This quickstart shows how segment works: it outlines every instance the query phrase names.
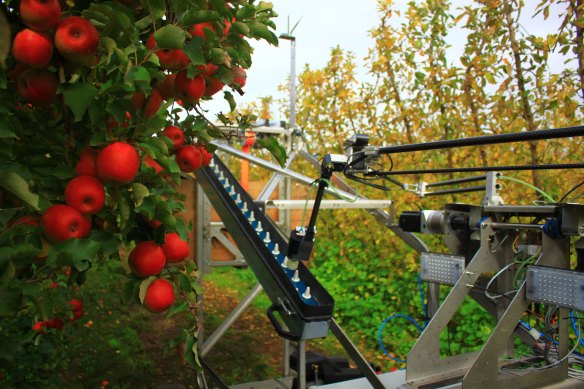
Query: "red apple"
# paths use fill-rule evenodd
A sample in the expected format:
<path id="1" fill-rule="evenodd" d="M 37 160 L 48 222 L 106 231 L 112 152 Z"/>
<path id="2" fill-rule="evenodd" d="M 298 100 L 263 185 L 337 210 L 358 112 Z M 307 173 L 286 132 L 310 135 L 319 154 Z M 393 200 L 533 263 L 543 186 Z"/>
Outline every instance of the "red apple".
<path id="1" fill-rule="evenodd" d="M 37 31 L 48 31 L 56 26 L 61 16 L 61 7 L 58 0 L 21 0 L 19 5 L 20 17 L 24 24 Z"/>
<path id="2" fill-rule="evenodd" d="M 48 328 L 54 328 L 57 330 L 62 330 L 64 323 L 62 319 L 58 318 L 52 318 L 44 322 L 45 326 Z"/>
<path id="3" fill-rule="evenodd" d="M 30 69 L 26 71 L 18 78 L 17 89 L 23 99 L 36 106 L 40 106 L 42 107 L 50 105 L 57 99 L 57 94 L 58 80 L 55 74 L 45 69 Z"/>
<path id="4" fill-rule="evenodd" d="M 199 169 L 202 165 L 202 155 L 197 147 L 188 145 L 183 147 L 178 151 L 176 156 L 176 160 L 179 166 L 182 171 L 187 173 Z"/>
<path id="5" fill-rule="evenodd" d="M 223 89 L 224 85 L 221 81 L 216 78 L 212 77 L 211 77 L 207 79 L 206 84 L 204 95 L 204 96 L 209 97 L 210 97 L 217 93 Z"/>
<path id="6" fill-rule="evenodd" d="M 156 220 L 152 220 L 144 218 L 145 222 L 152 227 L 152 228 L 157 229 L 162 226 L 162 223 L 160 221 Z"/>
<path id="7" fill-rule="evenodd" d="M 137 150 L 132 146 L 123 142 L 115 142 L 103 148 L 96 158 L 96 167 L 97 177 L 103 182 L 109 183 L 128 184 L 134 179 L 139 169 L 140 159 Z"/>
<path id="8" fill-rule="evenodd" d="M 71 61 L 85 63 L 94 61 L 97 48 L 99 41 L 99 36 L 97 30 L 89 21 L 82 17 L 76 16 L 70 16 L 62 19 L 57 26 L 55 34 L 55 46 L 62 56 Z"/>
<path id="9" fill-rule="evenodd" d="M 87 215 L 83 217 L 83 223 L 81 227 L 81 231 L 80 238 L 86 238 L 90 235 L 92 226 L 92 221 L 91 216 Z"/>
<path id="10" fill-rule="evenodd" d="M 163 101 L 163 98 L 160 91 L 157 89 L 153 89 L 150 97 L 145 107 L 144 112 L 144 117 L 148 118 L 151 117 L 155 114 L 156 114 L 161 105 Z"/>
<path id="11" fill-rule="evenodd" d="M 200 145 L 199 150 L 202 156 L 202 165 L 204 166 L 208 166 L 213 157 L 212 153 L 209 153 L 202 145 L 201 147 Z"/>
<path id="12" fill-rule="evenodd" d="M 144 307 L 151 312 L 158 313 L 167 309 L 174 304 L 175 295 L 173 286 L 170 282 L 164 279 L 156 279 L 148 286 L 143 303 Z"/>
<path id="13" fill-rule="evenodd" d="M 141 278 L 145 278 L 151 276 L 155 276 L 161 273 L 165 266 L 166 262 L 166 258 L 161 246 L 152 241 L 145 241 L 137 244 L 130 254 L 129 259 L 129 264 L 133 274 Z"/>
<path id="14" fill-rule="evenodd" d="M 175 88 L 174 83 L 175 85 L 176 74 L 167 74 L 165 77 L 164 81 L 160 84 L 158 88 L 163 99 L 166 100 L 170 99 L 175 97 Z"/>
<path id="15" fill-rule="evenodd" d="M 137 111 L 142 109 L 146 100 L 146 96 L 142 93 L 137 91 L 132 94 L 131 102 L 130 106 L 133 112 L 137 112 Z"/>
<path id="16" fill-rule="evenodd" d="M 84 315 L 83 310 L 76 310 L 78 311 L 73 311 L 73 317 L 69 320 L 74 321 L 75 321 L 79 319 Z"/>
<path id="17" fill-rule="evenodd" d="M 89 147 L 85 147 L 85 148 L 81 150 L 80 158 L 75 167 L 75 174 L 78 176 L 97 176 L 96 167 L 96 160 L 99 150 L 96 150 Z"/>
<path id="18" fill-rule="evenodd" d="M 232 85 L 233 85 L 238 88 L 242 88 L 245 86 L 247 77 L 246 73 L 244 69 L 238 66 L 234 66 L 232 69 L 233 79 Z"/>
<path id="19" fill-rule="evenodd" d="M 105 202 L 105 192 L 103 184 L 98 179 L 93 176 L 77 176 L 70 181 L 66 187 L 64 194 L 66 203 L 84 215 L 97 213 L 101 210 Z"/>
<path id="20" fill-rule="evenodd" d="M 142 163 L 148 168 L 152 168 L 154 169 L 156 174 L 160 173 L 163 169 L 153 158 L 148 155 L 145 155 L 142 159 Z"/>
<path id="21" fill-rule="evenodd" d="M 67 205 L 51 205 L 44 213 L 41 218 L 41 225 L 44 235 L 49 241 L 57 243 L 65 241 L 72 238 L 80 238 L 82 233 L 83 217 L 77 210 Z"/>
<path id="22" fill-rule="evenodd" d="M 206 39 L 204 31 L 204 29 L 209 29 L 214 32 L 216 31 L 215 28 L 211 22 L 202 22 L 204 23 L 195 24 L 189 29 L 189 33 L 194 37 L 196 36 L 201 38 Z"/>
<path id="23" fill-rule="evenodd" d="M 175 81 L 175 90 L 178 98 L 182 99 L 183 101 L 191 103 L 195 103 L 203 96 L 205 89 L 205 81 L 204 77 L 200 76 L 196 76 L 192 79 L 188 79 L 186 69 L 177 74 Z"/>
<path id="24" fill-rule="evenodd" d="M 32 326 L 32 330 L 43 334 L 47 333 L 45 331 L 45 322 L 43 321 L 38 321 Z"/>
<path id="25" fill-rule="evenodd" d="M 146 43 L 147 48 L 154 51 L 157 56 L 158 56 L 160 65 L 162 69 L 174 71 L 182 69 L 189 65 L 191 61 L 184 51 L 180 49 L 158 49 L 156 41 L 152 33 Z"/>
<path id="26" fill-rule="evenodd" d="M 201 75 L 208 77 L 214 74 L 217 70 L 219 66 L 211 63 L 207 63 L 206 65 L 198 65 L 196 68 L 202 72 Z"/>
<path id="27" fill-rule="evenodd" d="M 227 19 L 222 22 L 226 25 L 225 26 L 223 30 L 223 37 L 226 37 L 228 34 L 232 23 L 228 20 Z M 235 18 L 233 17 L 232 21 L 235 22 Z"/>
<path id="28" fill-rule="evenodd" d="M 69 301 L 68 304 L 72 306 L 72 309 L 75 313 L 75 311 L 79 311 L 83 310 L 83 300 L 74 298 Z"/>
<path id="29" fill-rule="evenodd" d="M 30 29 L 24 29 L 17 34 L 14 39 L 12 49 L 12 53 L 16 60 L 31 67 L 42 69 L 47 67 L 51 60 L 53 52 L 53 43 L 49 36 L 43 33 L 34 31 Z"/>
<path id="30" fill-rule="evenodd" d="M 177 150 L 183 146 L 184 140 L 184 131 L 178 127 L 174 126 L 168 126 L 163 130 L 162 134 L 173 141 L 173 150 Z"/>
<path id="31" fill-rule="evenodd" d="M 188 242 L 181 239 L 177 233 L 169 233 L 165 235 L 164 242 L 162 248 L 166 256 L 167 261 L 170 263 L 177 263 L 181 262 L 189 256 L 190 252 L 190 248 Z"/>

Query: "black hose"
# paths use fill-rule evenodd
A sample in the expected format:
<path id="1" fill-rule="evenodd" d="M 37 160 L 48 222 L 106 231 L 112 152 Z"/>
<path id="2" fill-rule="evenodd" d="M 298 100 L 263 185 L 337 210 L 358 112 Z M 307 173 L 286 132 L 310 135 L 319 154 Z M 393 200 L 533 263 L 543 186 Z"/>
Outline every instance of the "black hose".
<path id="1" fill-rule="evenodd" d="M 378 172 L 366 173 L 366 176 L 371 176 L 382 177 L 394 175 L 422 174 L 429 173 L 441 174 L 448 173 L 480 172 L 493 171 L 508 171 L 531 170 L 545 170 L 568 169 L 575 169 L 584 168 L 584 164 L 580 163 L 574 163 L 572 164 L 560 164 L 538 165 L 508 166 L 469 167 L 465 168 L 444 168 L 430 169 L 408 170 L 397 170 L 385 172 Z"/>

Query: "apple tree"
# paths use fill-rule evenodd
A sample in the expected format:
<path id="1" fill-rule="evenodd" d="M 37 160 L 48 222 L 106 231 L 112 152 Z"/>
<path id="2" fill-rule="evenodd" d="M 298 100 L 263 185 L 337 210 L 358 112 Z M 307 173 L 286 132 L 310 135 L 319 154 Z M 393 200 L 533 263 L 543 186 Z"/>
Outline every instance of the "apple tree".
<path id="1" fill-rule="evenodd" d="M 263 40 L 277 46 L 273 20 L 276 15 L 270 3 L 251 0 L 124 0 L 100 2 L 84 0 L 0 0 L 0 323 L 0 370 L 10 362 L 12 352 L 25 342 L 41 342 L 53 332 L 62 330 L 83 315 L 83 301 L 75 295 L 76 285 L 83 285 L 87 272 L 98 265 L 128 276 L 127 294 L 151 312 L 191 310 L 196 321 L 196 267 L 189 258 L 188 232 L 191 227 L 176 215 L 186 208 L 177 189 L 182 173 L 189 173 L 209 163 L 213 150 L 208 141 L 225 135 L 205 117 L 205 101 L 223 95 L 232 111 L 236 108 L 234 94 L 242 92 L 246 82 L 246 71 L 252 64 L 252 40 Z M 196 366 L 197 322 L 186 331 L 186 359 Z M 239 117 L 242 132 L 250 119 Z"/>

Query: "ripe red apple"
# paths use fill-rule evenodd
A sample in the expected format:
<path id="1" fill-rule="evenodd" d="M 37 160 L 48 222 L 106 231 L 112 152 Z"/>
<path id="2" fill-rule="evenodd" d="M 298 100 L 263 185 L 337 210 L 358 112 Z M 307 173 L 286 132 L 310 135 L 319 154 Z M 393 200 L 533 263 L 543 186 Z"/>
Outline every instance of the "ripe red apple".
<path id="1" fill-rule="evenodd" d="M 222 22 L 226 25 L 225 26 L 223 30 L 223 37 L 226 37 L 228 34 L 232 23 L 228 20 L 227 19 Z M 233 17 L 232 21 L 235 22 L 235 17 Z"/>
<path id="2" fill-rule="evenodd" d="M 186 69 L 177 74 L 175 81 L 175 89 L 177 97 L 188 103 L 195 103 L 203 96 L 205 89 L 205 81 L 204 77 L 200 76 L 196 76 L 192 79 L 188 79 Z"/>
<path id="3" fill-rule="evenodd" d="M 156 114 L 161 105 L 163 101 L 163 98 L 159 89 L 153 89 L 150 97 L 145 107 L 144 112 L 144 117 L 148 118 L 154 116 L 152 115 Z"/>
<path id="4" fill-rule="evenodd" d="M 62 319 L 58 318 L 52 318 L 44 322 L 45 326 L 48 328 L 54 328 L 57 330 L 62 330 L 63 326 L 64 326 L 64 322 Z"/>
<path id="5" fill-rule="evenodd" d="M 160 245 L 153 241 L 144 241 L 137 244 L 130 254 L 129 259 L 129 264 L 134 275 L 141 278 L 145 278 L 151 276 L 155 276 L 161 273 L 166 263 L 166 257 Z"/>
<path id="6" fill-rule="evenodd" d="M 224 85 L 221 81 L 216 78 L 212 77 L 208 78 L 207 78 L 204 96 L 209 97 L 210 97 L 217 93 L 223 89 Z"/>
<path id="7" fill-rule="evenodd" d="M 166 100 L 170 99 L 175 97 L 175 88 L 174 83 L 175 85 L 176 74 L 172 73 L 174 74 L 167 74 L 165 77 L 164 81 L 160 84 L 158 88 L 163 99 Z"/>
<path id="8" fill-rule="evenodd" d="M 198 169 L 202 166 L 202 156 L 198 148 L 194 146 L 189 145 L 183 147 L 177 152 L 176 159 L 181 171 L 188 173 Z"/>
<path id="9" fill-rule="evenodd" d="M 73 238 L 80 238 L 82 233 L 83 217 L 77 210 L 67 205 L 56 204 L 49 207 L 44 213 L 41 218 L 41 225 L 44 234 L 47 239 L 52 242 L 61 242 Z"/>
<path id="10" fill-rule="evenodd" d="M 213 155 L 206 150 L 202 145 L 201 147 L 200 145 L 199 150 L 202 156 L 202 164 L 203 166 L 207 166 L 209 165 Z"/>
<path id="11" fill-rule="evenodd" d="M 152 228 L 157 229 L 162 226 L 162 223 L 160 221 L 156 220 L 152 220 L 144 218 L 145 222 L 152 227 Z"/>
<path id="12" fill-rule="evenodd" d="M 173 150 L 177 150 L 183 146 L 184 140 L 184 131 L 178 127 L 174 126 L 168 126 L 163 130 L 162 134 L 173 141 Z"/>
<path id="13" fill-rule="evenodd" d="M 142 109 L 146 100 L 146 96 L 142 93 L 137 91 L 132 94 L 131 102 L 130 106 L 133 112 L 137 112 L 137 111 Z"/>
<path id="14" fill-rule="evenodd" d="M 154 169 L 156 174 L 160 173 L 163 169 L 161 165 L 156 162 L 153 158 L 148 155 L 145 155 L 142 159 L 142 163 L 148 168 L 152 168 Z"/>
<path id="15" fill-rule="evenodd" d="M 242 88 L 245 86 L 247 77 L 246 73 L 244 69 L 238 66 L 234 66 L 232 69 L 233 79 L 232 85 L 233 85 L 238 88 Z"/>
<path id="16" fill-rule="evenodd" d="M 84 314 L 83 310 L 76 310 L 78 311 L 73 311 L 73 317 L 69 320 L 74 321 L 75 321 L 81 318 Z"/>
<path id="17" fill-rule="evenodd" d="M 56 26 L 61 16 L 61 7 L 58 0 L 21 0 L 19 5 L 20 17 L 24 24 L 37 31 L 48 31 Z"/>
<path id="18" fill-rule="evenodd" d="M 69 301 L 68 304 L 72 306 L 72 310 L 75 311 L 79 311 L 83 310 L 83 300 L 74 298 Z"/>
<path id="19" fill-rule="evenodd" d="M 96 178 L 92 176 L 77 176 L 69 182 L 65 189 L 64 195 L 66 203 L 84 215 L 95 214 L 101 210 L 105 202 L 105 192 L 103 184 Z"/>
<path id="20" fill-rule="evenodd" d="M 96 167 L 96 159 L 99 151 L 86 146 L 82 151 L 81 149 L 80 158 L 75 167 L 75 174 L 78 176 L 97 176 Z"/>
<path id="21" fill-rule="evenodd" d="M 12 53 L 16 60 L 31 67 L 42 69 L 47 67 L 51 60 L 53 52 L 53 43 L 49 36 L 43 33 L 31 30 L 32 29 L 23 29 L 14 38 L 12 49 Z"/>
<path id="22" fill-rule="evenodd" d="M 71 61 L 85 63 L 94 61 L 97 48 L 99 41 L 99 36 L 97 30 L 89 21 L 82 17 L 76 16 L 70 16 L 62 19 L 57 26 L 55 34 L 55 46 L 62 56 Z"/>
<path id="23" fill-rule="evenodd" d="M 32 330 L 43 334 L 47 333 L 45 331 L 45 322 L 43 321 L 38 321 L 32 326 Z"/>
<path id="24" fill-rule="evenodd" d="M 199 70 L 203 73 L 200 74 L 204 76 L 204 77 L 208 77 L 212 75 L 217 71 L 218 67 L 219 66 L 211 63 L 207 63 L 206 65 L 198 65 L 197 68 Z"/>
<path id="25" fill-rule="evenodd" d="M 57 98 L 57 94 L 58 80 L 55 74 L 45 69 L 30 69 L 26 71 L 18 78 L 17 89 L 19 93 L 25 100 L 34 105 L 43 107 L 53 104 Z"/>
<path id="26" fill-rule="evenodd" d="M 173 286 L 170 282 L 164 279 L 156 279 L 148 286 L 143 303 L 144 307 L 151 312 L 158 313 L 167 309 L 174 304 L 175 295 Z"/>
<path id="27" fill-rule="evenodd" d="M 206 39 L 204 31 L 205 28 L 209 29 L 214 32 L 216 31 L 215 28 L 211 22 L 202 22 L 204 23 L 195 24 L 189 29 L 189 33 L 194 37 L 196 36 L 201 38 Z"/>
<path id="28" fill-rule="evenodd" d="M 147 48 L 154 51 L 157 56 L 158 56 L 160 65 L 162 69 L 174 71 L 182 69 L 189 65 L 191 61 L 184 51 L 180 49 L 157 49 L 157 43 L 152 33 L 146 43 Z"/>
<path id="29" fill-rule="evenodd" d="M 134 179 L 139 169 L 140 159 L 137 150 L 132 146 L 123 142 L 115 142 L 103 148 L 96 158 L 96 167 L 97 177 L 103 182 L 109 183 L 128 184 Z"/>
<path id="30" fill-rule="evenodd" d="M 162 248 L 166 256 L 167 261 L 170 263 L 177 263 L 181 262 L 189 256 L 190 252 L 190 248 L 188 242 L 181 239 L 177 233 L 169 233 L 165 235 L 164 242 Z"/>
<path id="31" fill-rule="evenodd" d="M 90 235 L 92 226 L 92 221 L 91 216 L 87 215 L 83 217 L 83 223 L 81 227 L 81 231 L 80 238 L 86 238 Z"/>

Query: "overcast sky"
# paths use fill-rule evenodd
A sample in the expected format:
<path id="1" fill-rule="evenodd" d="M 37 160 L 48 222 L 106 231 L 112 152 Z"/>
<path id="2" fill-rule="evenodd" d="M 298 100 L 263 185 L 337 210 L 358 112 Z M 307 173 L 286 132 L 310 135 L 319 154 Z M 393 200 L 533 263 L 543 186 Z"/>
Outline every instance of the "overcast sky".
<path id="1" fill-rule="evenodd" d="M 375 0 L 362 0 L 358 2 L 346 0 L 273 0 L 274 10 L 280 15 L 275 22 L 277 27 L 276 36 L 288 32 L 288 19 L 291 28 L 300 20 L 293 34 L 296 38 L 296 66 L 298 75 L 307 63 L 312 69 L 323 67 L 328 60 L 331 48 L 338 45 L 343 49 L 355 53 L 357 64 L 360 64 L 373 44 L 368 32 L 372 28 L 376 26 L 379 20 Z M 252 66 L 249 70 L 244 96 L 235 96 L 239 105 L 266 96 L 280 97 L 277 89 L 278 85 L 286 83 L 290 72 L 290 41 L 280 40 L 279 48 L 268 44 L 252 40 L 251 44 L 255 49 Z M 541 17 L 532 20 L 533 9 L 526 9 L 533 6 L 540 1 L 528 0 L 521 22 L 522 27 L 529 32 L 539 35 L 555 32 L 558 26 L 557 17 L 551 16 L 545 23 Z M 449 37 L 449 41 L 452 46 L 450 60 L 455 61 L 459 58 L 464 44 L 465 36 L 464 31 L 458 31 Z M 228 111 L 228 104 L 219 95 L 214 101 L 205 103 L 204 107 L 214 113 L 221 111 Z M 555 58 L 551 67 L 556 69 L 563 66 L 563 59 Z M 453 6 L 466 5 L 467 1 L 453 0 Z M 408 3 L 404 0 L 396 0 L 395 5 L 404 6 Z M 365 70 L 361 67 L 359 73 L 361 80 L 365 75 Z"/>

